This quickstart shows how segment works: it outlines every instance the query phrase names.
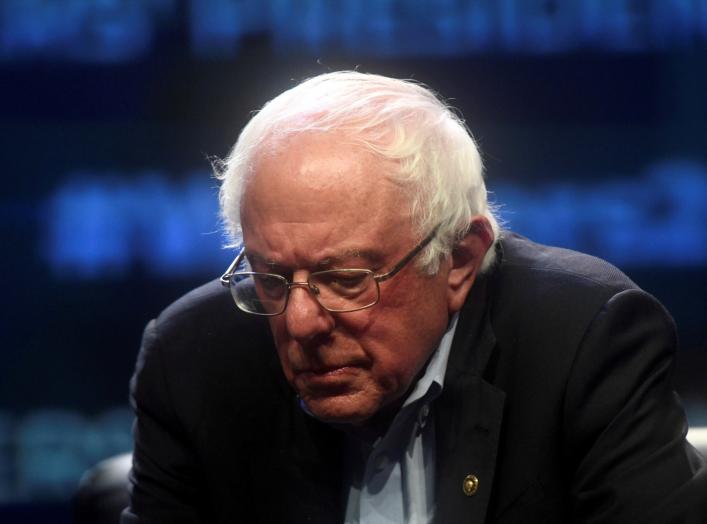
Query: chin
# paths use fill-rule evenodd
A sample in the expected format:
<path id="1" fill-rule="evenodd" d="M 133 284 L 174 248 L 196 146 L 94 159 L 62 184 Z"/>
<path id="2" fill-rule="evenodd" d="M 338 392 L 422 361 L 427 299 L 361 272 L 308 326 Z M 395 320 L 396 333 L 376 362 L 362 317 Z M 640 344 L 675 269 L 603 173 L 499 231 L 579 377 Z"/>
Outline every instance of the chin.
<path id="1" fill-rule="evenodd" d="M 303 399 L 308 408 L 317 419 L 323 422 L 335 424 L 351 424 L 355 425 L 360 424 L 371 418 L 377 411 L 378 405 L 375 403 L 364 403 L 352 402 L 352 399 L 344 397 L 331 397 L 327 398 L 305 398 Z"/>

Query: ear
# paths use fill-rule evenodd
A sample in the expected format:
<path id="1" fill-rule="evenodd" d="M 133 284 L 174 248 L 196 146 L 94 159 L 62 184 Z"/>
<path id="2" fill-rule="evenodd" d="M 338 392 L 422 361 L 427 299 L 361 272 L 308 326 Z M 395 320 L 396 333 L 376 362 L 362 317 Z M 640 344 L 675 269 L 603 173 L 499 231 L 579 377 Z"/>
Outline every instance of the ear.
<path id="1" fill-rule="evenodd" d="M 487 218 L 480 215 L 471 218 L 471 225 L 467 234 L 455 245 L 451 255 L 451 265 L 447 279 L 447 295 L 448 309 L 450 315 L 460 310 L 480 270 L 482 262 L 486 253 L 491 246 L 494 238 L 493 231 Z"/>

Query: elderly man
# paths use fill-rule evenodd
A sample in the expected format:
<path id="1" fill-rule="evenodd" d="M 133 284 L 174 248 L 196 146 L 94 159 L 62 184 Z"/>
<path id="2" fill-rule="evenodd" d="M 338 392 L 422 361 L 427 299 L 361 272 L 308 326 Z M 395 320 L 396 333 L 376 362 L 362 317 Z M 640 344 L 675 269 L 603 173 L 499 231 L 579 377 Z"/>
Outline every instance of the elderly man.
<path id="1" fill-rule="evenodd" d="M 137 416 L 131 500 L 122 522 L 400 523 L 563 522 L 703 522 L 704 460 L 685 442 L 686 418 L 669 382 L 675 343 L 673 322 L 661 305 L 608 263 L 579 253 L 542 246 L 509 232 L 501 232 L 488 206 L 478 149 L 461 121 L 427 89 L 414 83 L 352 72 L 338 72 L 313 78 L 271 100 L 245 127 L 229 157 L 220 165 L 222 213 L 239 253 L 222 278 L 184 296 L 148 325 L 131 390 Z"/>

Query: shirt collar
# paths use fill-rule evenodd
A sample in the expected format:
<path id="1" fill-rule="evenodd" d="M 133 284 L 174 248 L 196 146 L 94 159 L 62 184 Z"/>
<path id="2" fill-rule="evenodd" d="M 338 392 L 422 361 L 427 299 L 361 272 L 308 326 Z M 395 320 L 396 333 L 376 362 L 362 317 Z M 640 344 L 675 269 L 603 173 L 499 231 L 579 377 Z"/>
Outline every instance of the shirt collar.
<path id="1" fill-rule="evenodd" d="M 437 397 L 443 388 L 451 346 L 458 320 L 459 314 L 455 313 L 450 321 L 446 330 L 436 350 L 433 354 L 429 361 L 423 376 L 419 379 L 403 404 L 403 408 L 414 403 L 418 400 L 429 395 L 428 401 Z"/>

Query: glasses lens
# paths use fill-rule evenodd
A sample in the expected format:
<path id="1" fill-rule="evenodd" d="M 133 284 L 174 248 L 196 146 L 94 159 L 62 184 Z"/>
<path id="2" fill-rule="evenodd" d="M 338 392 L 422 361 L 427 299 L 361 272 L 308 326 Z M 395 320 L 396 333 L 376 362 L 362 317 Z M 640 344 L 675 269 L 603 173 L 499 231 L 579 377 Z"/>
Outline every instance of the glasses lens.
<path id="1" fill-rule="evenodd" d="M 287 282 L 285 278 L 274 274 L 254 273 L 235 273 L 231 278 L 231 293 L 238 307 L 245 312 L 264 315 L 276 315 L 283 312 L 287 301 Z"/>
<path id="2" fill-rule="evenodd" d="M 345 312 L 372 306 L 378 301 L 379 290 L 371 270 L 355 270 L 333 270 L 314 273 L 310 275 L 309 282 L 316 291 L 317 298 L 321 305 L 331 311 Z"/>

